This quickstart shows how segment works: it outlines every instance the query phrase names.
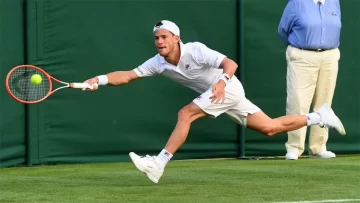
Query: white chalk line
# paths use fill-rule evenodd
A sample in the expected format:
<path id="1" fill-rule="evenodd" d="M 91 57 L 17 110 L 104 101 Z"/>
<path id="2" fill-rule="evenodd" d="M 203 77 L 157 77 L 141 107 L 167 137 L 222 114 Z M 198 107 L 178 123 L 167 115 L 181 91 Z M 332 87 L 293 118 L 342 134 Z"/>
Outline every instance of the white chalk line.
<path id="1" fill-rule="evenodd" d="M 354 201 L 360 202 L 360 199 L 339 199 L 337 200 L 322 200 L 306 201 L 299 201 L 283 202 L 273 202 L 276 203 L 327 203 L 342 202 L 356 202 Z"/>

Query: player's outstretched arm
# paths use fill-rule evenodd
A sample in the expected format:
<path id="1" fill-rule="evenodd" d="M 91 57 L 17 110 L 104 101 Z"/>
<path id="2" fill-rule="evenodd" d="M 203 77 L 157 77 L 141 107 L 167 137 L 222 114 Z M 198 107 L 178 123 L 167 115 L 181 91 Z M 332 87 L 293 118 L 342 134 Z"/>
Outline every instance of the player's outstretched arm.
<path id="1" fill-rule="evenodd" d="M 117 71 L 109 73 L 108 74 L 96 77 L 97 81 L 98 79 L 97 83 L 100 85 L 104 85 L 117 86 L 129 83 L 130 82 L 139 78 L 137 74 L 136 74 L 134 70 L 130 70 L 128 71 Z M 104 84 L 105 83 L 107 84 Z"/>
<path id="2" fill-rule="evenodd" d="M 139 77 L 134 70 L 131 70 L 127 71 L 119 71 L 111 72 L 105 75 L 96 76 L 96 77 L 86 80 L 85 83 L 89 83 L 91 85 L 95 84 L 102 85 L 117 86 L 126 84 L 130 82 L 139 78 Z M 87 91 L 93 91 L 97 90 L 97 87 L 90 90 Z"/>

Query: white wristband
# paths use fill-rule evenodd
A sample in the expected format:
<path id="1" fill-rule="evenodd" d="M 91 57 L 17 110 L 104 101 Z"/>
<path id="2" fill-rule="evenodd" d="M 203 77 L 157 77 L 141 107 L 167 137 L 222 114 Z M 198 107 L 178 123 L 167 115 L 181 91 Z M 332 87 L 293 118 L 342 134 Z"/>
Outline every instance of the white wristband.
<path id="1" fill-rule="evenodd" d="M 230 81 L 230 76 L 228 74 L 224 73 L 220 76 L 220 80 L 223 80 L 225 82 L 226 86 L 231 80 Z"/>
<path id="2" fill-rule="evenodd" d="M 107 85 L 108 83 L 108 77 L 105 75 L 99 75 L 101 76 L 97 76 L 99 82 L 97 83 L 100 85 Z"/>

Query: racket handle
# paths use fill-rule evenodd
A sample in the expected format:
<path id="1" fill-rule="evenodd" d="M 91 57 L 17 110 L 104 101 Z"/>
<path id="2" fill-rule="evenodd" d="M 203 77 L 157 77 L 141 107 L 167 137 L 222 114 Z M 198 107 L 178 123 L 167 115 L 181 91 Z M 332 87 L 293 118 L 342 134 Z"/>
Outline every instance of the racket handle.
<path id="1" fill-rule="evenodd" d="M 98 85 L 96 84 L 91 85 L 87 83 L 70 83 L 69 87 L 71 88 L 86 89 L 93 89 L 94 85 Z"/>

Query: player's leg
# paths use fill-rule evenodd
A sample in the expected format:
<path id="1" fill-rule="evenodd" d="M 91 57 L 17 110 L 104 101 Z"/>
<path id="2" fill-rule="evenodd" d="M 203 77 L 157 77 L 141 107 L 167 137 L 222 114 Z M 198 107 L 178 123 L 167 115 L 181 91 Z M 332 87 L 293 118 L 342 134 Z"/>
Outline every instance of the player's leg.
<path id="1" fill-rule="evenodd" d="M 169 138 L 167 143 L 164 149 L 167 152 L 172 154 L 173 155 L 181 146 L 185 141 L 188 135 L 191 125 L 192 122 L 198 119 L 207 115 L 198 105 L 193 102 L 191 102 L 191 103 L 181 109 L 178 113 L 178 119 L 175 127 Z"/>
<path id="2" fill-rule="evenodd" d="M 247 128 L 255 130 L 265 135 L 270 136 L 283 132 L 287 132 L 299 129 L 300 128 L 307 126 L 307 119 L 305 116 L 297 115 L 288 115 L 273 119 L 268 116 L 264 113 L 264 112 L 260 111 L 253 114 L 249 114 L 247 118 Z M 320 121 L 320 116 L 317 118 L 319 123 Z"/>
<path id="3" fill-rule="evenodd" d="M 307 126 L 318 125 L 322 127 L 330 128 L 334 128 L 341 134 L 345 134 L 345 130 L 339 118 L 335 114 L 331 108 L 327 105 L 322 105 L 320 109 L 315 112 L 303 115 L 287 115 L 272 119 L 268 116 L 255 105 L 247 99 L 244 96 L 237 105 L 226 112 L 232 119 L 236 121 L 240 124 L 247 128 L 255 130 L 265 135 L 270 136 L 283 132 L 287 132 L 291 131 Z"/>
<path id="4" fill-rule="evenodd" d="M 162 175 L 165 167 L 179 148 L 183 145 L 187 138 L 192 122 L 198 119 L 207 115 L 200 107 L 193 102 L 191 103 L 182 108 L 178 113 L 178 119 L 175 127 L 169 138 L 167 143 L 164 149 L 156 156 L 151 156 L 147 155 L 144 157 L 139 156 L 133 152 L 130 152 L 129 155 L 131 159 L 137 168 L 146 175 L 149 179 L 157 184 Z"/>
<path id="5" fill-rule="evenodd" d="M 317 111 L 304 115 L 288 115 L 276 118 L 273 119 L 267 116 L 264 112 L 260 111 L 253 114 L 249 114 L 247 117 L 247 127 L 254 130 L 258 131 L 268 136 L 272 136 L 279 133 L 292 131 L 301 128 L 305 126 L 309 126 L 318 125 L 321 127 L 329 128 L 333 128 L 337 130 L 340 134 L 345 135 L 345 130 L 340 120 L 329 106 L 325 104 Z"/>
<path id="6" fill-rule="evenodd" d="M 336 84 L 338 69 L 338 61 L 340 58 L 340 53 L 338 49 L 329 51 L 323 52 L 322 56 L 324 57 L 322 61 L 321 66 L 319 73 L 315 95 L 313 103 L 314 103 L 314 110 L 318 110 L 322 104 L 326 103 L 327 105 L 331 106 Z M 317 126 L 313 126 L 310 128 L 309 143 L 309 151 L 311 157 L 332 158 L 336 156 L 335 154 L 327 150 L 326 145 L 328 138 L 328 131 L 324 129 Z"/>
<path id="7" fill-rule="evenodd" d="M 280 132 L 285 132 L 298 129 L 307 125 L 307 120 L 305 116 L 294 115 L 290 115 L 281 117 L 274 119 L 269 117 L 255 105 L 250 101 L 247 98 L 243 97 L 237 106 L 231 109 L 226 112 L 227 116 L 228 115 L 239 124 L 243 126 L 257 131 L 267 136 L 271 136 Z"/>
<path id="8" fill-rule="evenodd" d="M 228 110 L 232 106 L 236 104 L 236 101 L 229 97 L 225 93 L 225 102 L 222 104 L 217 104 L 211 103 L 210 97 L 212 96 L 212 92 L 210 88 L 209 90 L 204 93 L 197 98 L 193 100 L 190 104 L 184 107 L 179 111 L 178 116 L 178 121 L 165 146 L 157 156 L 149 156 L 141 157 L 136 154 L 132 151 L 129 155 L 135 165 L 138 169 L 146 174 L 149 179 L 155 183 L 157 183 L 161 177 L 167 164 L 171 159 L 176 152 L 184 143 L 188 135 L 192 122 L 200 118 L 208 115 L 212 117 L 216 117 Z"/>

